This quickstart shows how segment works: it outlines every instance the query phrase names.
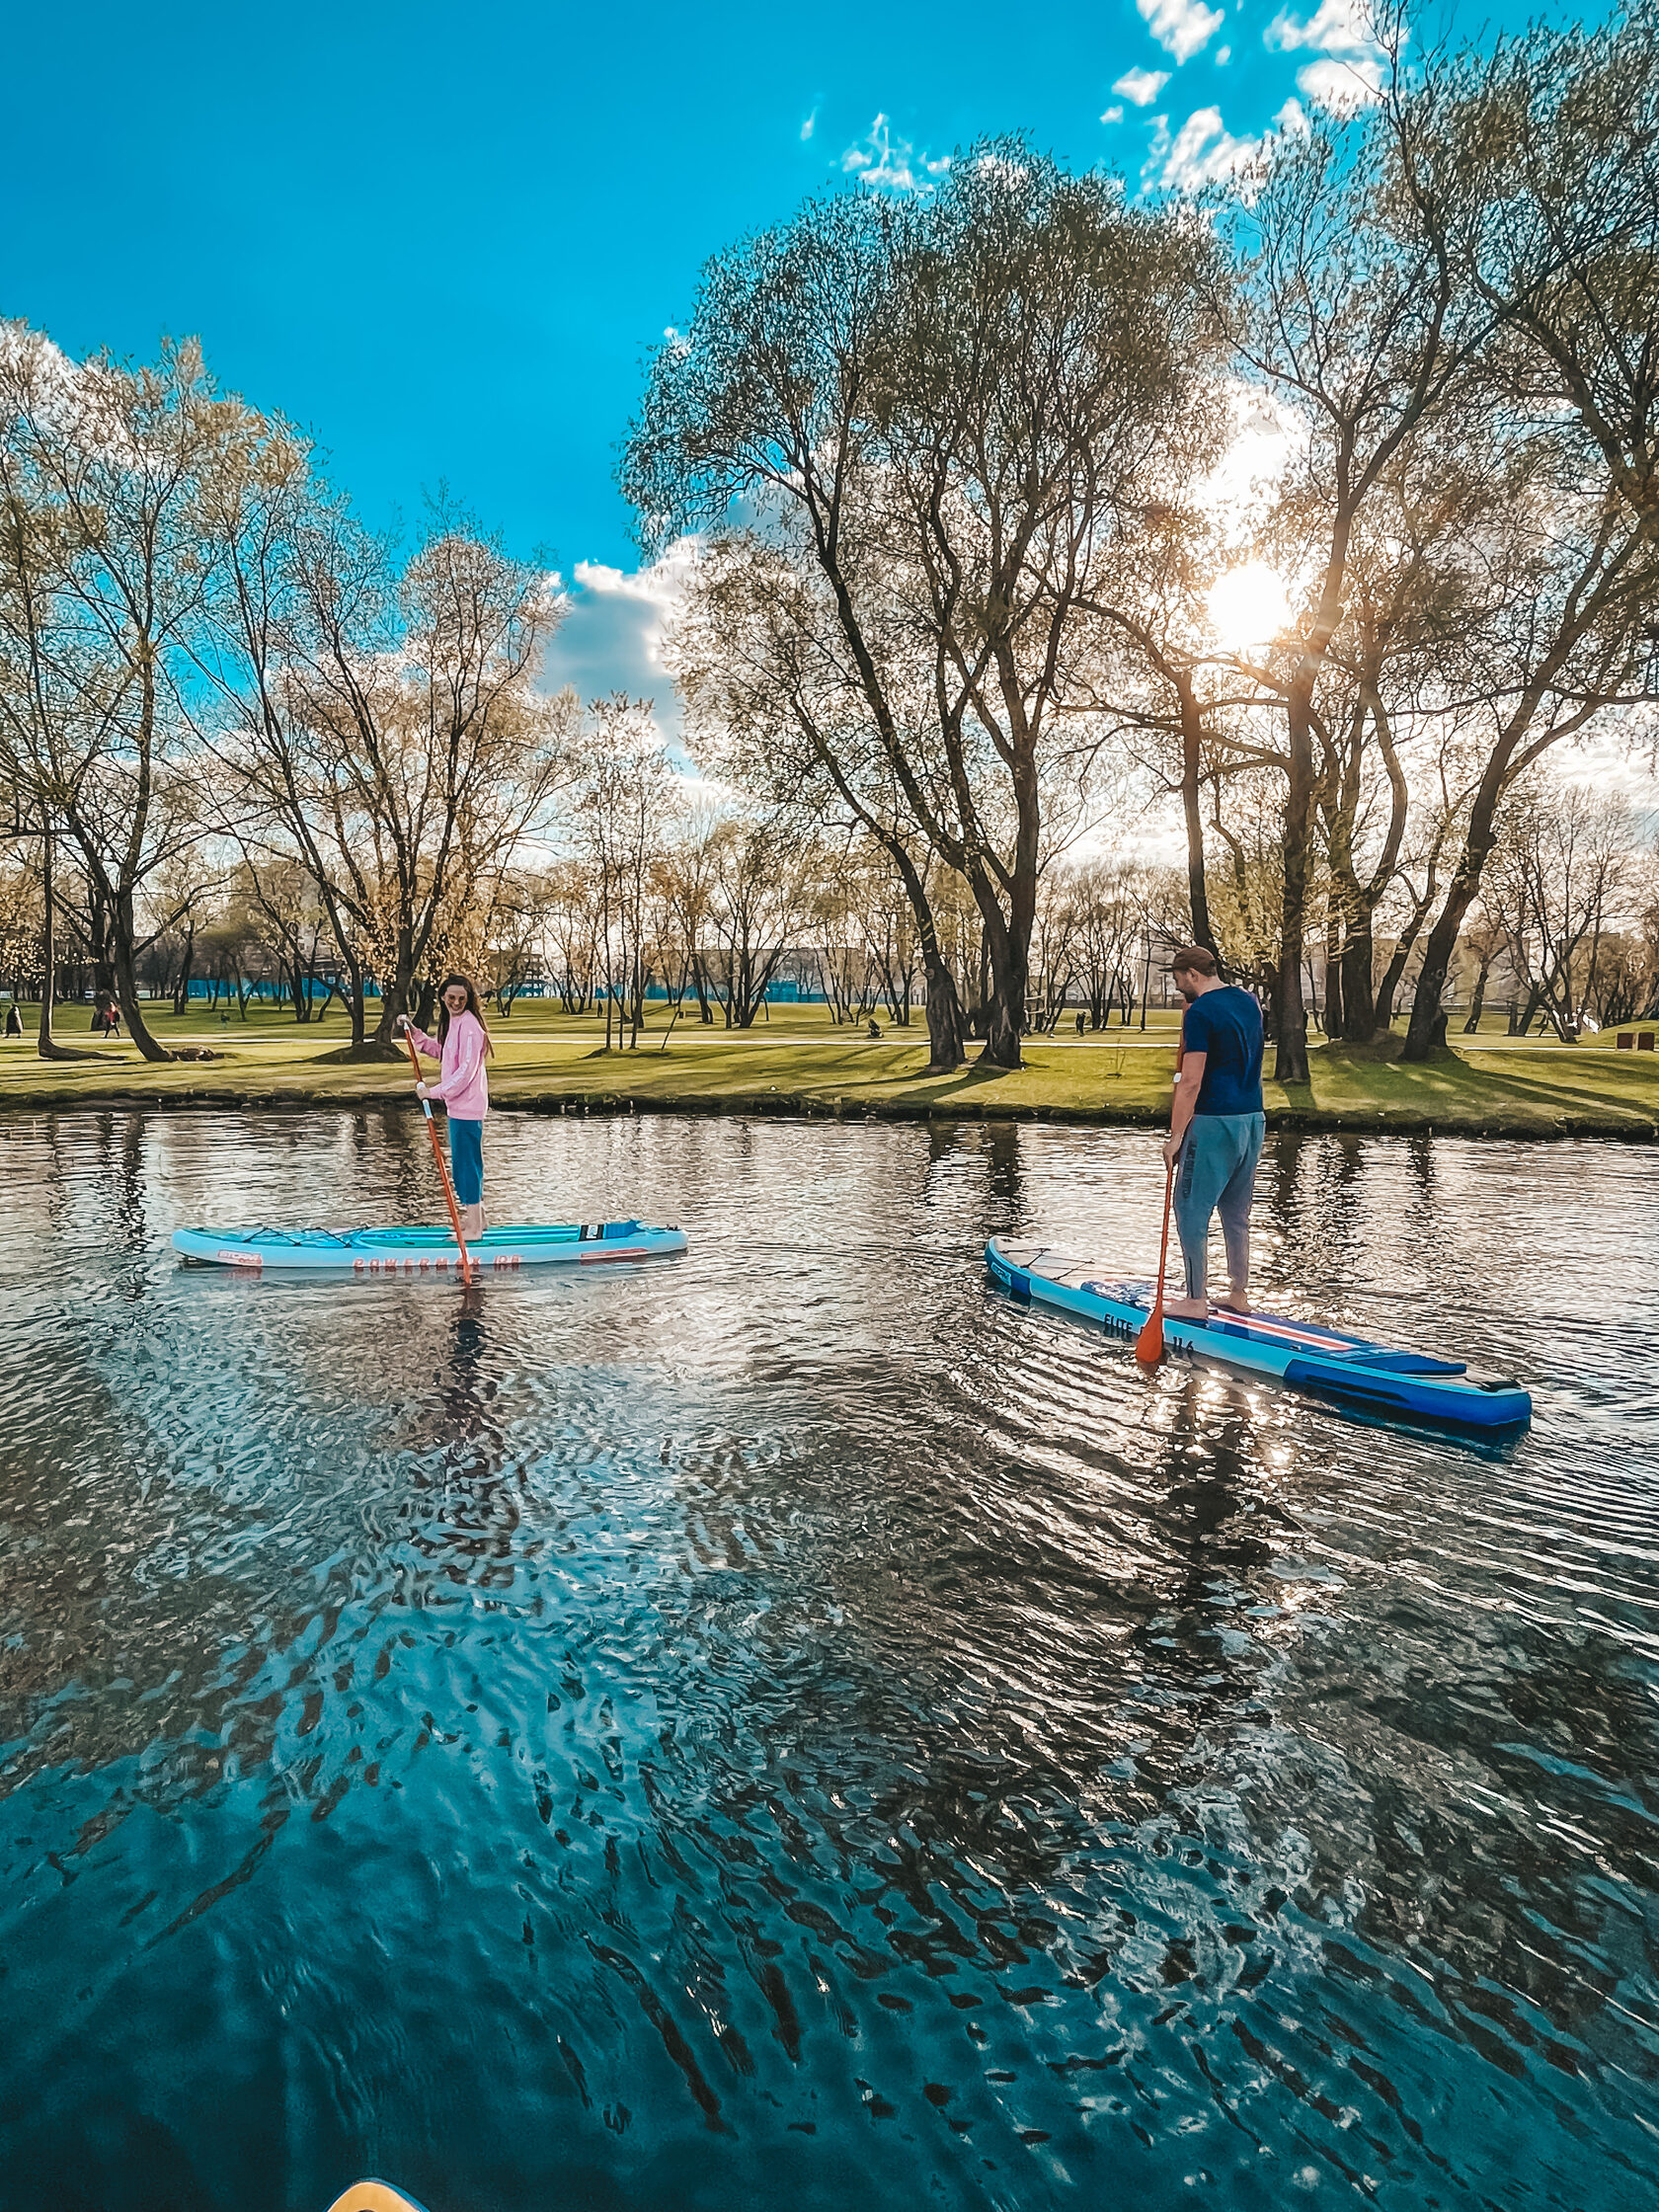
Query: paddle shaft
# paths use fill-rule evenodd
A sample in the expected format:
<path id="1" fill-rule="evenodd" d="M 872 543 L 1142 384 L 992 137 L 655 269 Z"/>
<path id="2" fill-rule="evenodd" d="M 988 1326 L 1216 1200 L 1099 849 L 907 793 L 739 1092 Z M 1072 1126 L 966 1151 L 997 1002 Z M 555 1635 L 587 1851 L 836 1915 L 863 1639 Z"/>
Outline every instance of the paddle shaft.
<path id="1" fill-rule="evenodd" d="M 1162 1315 L 1175 1162 L 1172 1157 L 1167 1166 L 1157 1282 L 1152 1308 L 1137 1339 L 1136 1358 L 1149 1365 L 1160 1361 L 1164 1353 L 1164 1343 Z M 1184 1055 L 1184 1045 L 1178 1044 L 1176 1054 L 1176 1078 L 1178 1082 Z"/>
<path id="2" fill-rule="evenodd" d="M 430 1101 L 423 1096 L 422 1103 L 434 1155 L 436 1164 L 459 1252 L 463 1282 L 470 1285 L 473 1278 L 473 1267 L 464 1237 L 457 1204 L 450 1175 L 437 1135 Z M 422 1080 L 419 1056 L 411 1038 L 405 1031 L 404 1040 L 418 1083 Z"/>
<path id="3" fill-rule="evenodd" d="M 1174 1166 L 1172 1161 L 1167 1168 L 1156 1290 L 1152 1308 L 1137 1339 L 1136 1353 L 1137 1359 L 1149 1364 L 1161 1360 L 1164 1351 L 1162 1313 L 1172 1201 Z"/>

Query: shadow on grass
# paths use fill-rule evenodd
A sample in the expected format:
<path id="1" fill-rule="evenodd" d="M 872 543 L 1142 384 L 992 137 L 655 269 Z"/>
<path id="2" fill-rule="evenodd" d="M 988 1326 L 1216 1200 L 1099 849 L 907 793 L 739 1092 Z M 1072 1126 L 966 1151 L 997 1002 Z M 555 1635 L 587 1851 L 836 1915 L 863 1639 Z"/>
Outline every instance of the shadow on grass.
<path id="1" fill-rule="evenodd" d="M 359 1046 L 348 1045 L 311 1057 L 310 1066 L 378 1066 L 399 1065 L 408 1067 L 407 1056 L 393 1047 L 380 1045 L 369 1039 Z"/>
<path id="2" fill-rule="evenodd" d="M 1391 1107 L 1418 1112 L 1443 1110 L 1484 1118 L 1503 1115 L 1507 1109 L 1535 1123 L 1554 1123 L 1568 1116 L 1595 1117 L 1612 1129 L 1659 1129 L 1652 1107 L 1622 1098 L 1612 1098 L 1589 1087 L 1594 1069 L 1572 1069 L 1579 1080 L 1568 1084 L 1557 1076 L 1529 1078 L 1507 1068 L 1474 1067 L 1455 1052 L 1449 1052 L 1426 1063 L 1396 1064 L 1377 1069 L 1372 1081 L 1352 1101 L 1325 1096 L 1313 1102 L 1326 1112 L 1372 1111 L 1385 1115 Z M 1355 1066 L 1355 1074 L 1372 1072 Z"/>

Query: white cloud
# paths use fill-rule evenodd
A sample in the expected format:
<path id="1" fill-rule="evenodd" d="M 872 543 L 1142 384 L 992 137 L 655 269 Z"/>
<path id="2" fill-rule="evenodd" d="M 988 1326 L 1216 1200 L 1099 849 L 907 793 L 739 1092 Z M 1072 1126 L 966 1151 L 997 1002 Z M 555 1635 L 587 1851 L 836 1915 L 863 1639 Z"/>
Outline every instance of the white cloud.
<path id="1" fill-rule="evenodd" d="M 1232 51 L 1231 45 L 1224 45 L 1218 49 L 1213 58 L 1215 65 L 1219 67 L 1224 66 L 1230 62 Z"/>
<path id="2" fill-rule="evenodd" d="M 1382 64 L 1375 59 L 1322 58 L 1301 67 L 1296 78 L 1299 90 L 1313 104 L 1339 114 L 1371 103 L 1381 98 Z"/>
<path id="3" fill-rule="evenodd" d="M 1120 104 L 1115 104 L 1102 113 L 1100 119 L 1103 124 L 1115 124 L 1121 122 L 1124 117 L 1124 107 Z"/>
<path id="4" fill-rule="evenodd" d="M 695 538 L 678 539 L 658 562 L 637 571 L 626 571 L 608 565 L 578 560 L 573 569 L 573 581 L 581 591 L 603 596 L 645 600 L 663 607 L 671 606 L 676 599 L 699 554 Z"/>
<path id="5" fill-rule="evenodd" d="M 563 619 L 550 642 L 542 674 L 543 686 L 555 692 L 570 684 L 586 700 L 620 692 L 654 701 L 654 722 L 667 740 L 677 741 L 680 728 L 679 704 L 662 659 L 663 634 L 699 548 L 695 539 L 678 540 L 657 563 L 633 572 L 589 560 L 576 562 Z"/>
<path id="6" fill-rule="evenodd" d="M 889 117 L 878 113 L 866 140 L 846 149 L 841 158 L 842 170 L 875 189 L 906 193 L 927 193 L 950 168 L 950 157 L 916 156 L 911 142 L 894 137 Z"/>
<path id="7" fill-rule="evenodd" d="M 1165 118 L 1157 118 L 1159 127 L 1147 165 L 1159 187 L 1194 195 L 1210 184 L 1224 180 L 1249 164 L 1260 149 L 1260 140 L 1235 137 L 1226 130 L 1219 108 L 1211 106 L 1192 113 L 1170 141 Z"/>
<path id="8" fill-rule="evenodd" d="M 803 143 L 811 140 L 814 134 L 818 118 L 818 110 L 815 108 L 804 120 L 800 127 L 800 138 Z"/>
<path id="9" fill-rule="evenodd" d="M 1268 131 L 1257 137 L 1238 137 L 1226 130 L 1220 109 L 1213 105 L 1192 113 L 1172 139 L 1166 117 L 1153 118 L 1153 136 L 1141 180 L 1145 186 L 1191 194 L 1239 174 L 1260 156 L 1274 134 L 1301 135 L 1308 129 L 1305 115 L 1294 96 L 1283 103 Z"/>
<path id="10" fill-rule="evenodd" d="M 1137 0 L 1138 9 L 1155 40 L 1182 64 L 1203 47 L 1224 20 L 1223 12 L 1204 5 L 1204 0 Z"/>
<path id="11" fill-rule="evenodd" d="M 1114 83 L 1111 90 L 1136 106 L 1144 108 L 1149 106 L 1170 79 L 1169 73 L 1136 67 L 1129 70 Z"/>
<path id="12" fill-rule="evenodd" d="M 1300 21 L 1285 10 L 1272 20 L 1263 36 L 1269 49 L 1288 52 L 1311 50 L 1320 55 L 1298 70 L 1298 88 L 1310 103 L 1340 113 L 1363 105 L 1379 97 L 1386 56 L 1375 36 L 1374 25 L 1363 0 L 1321 0 L 1314 15 Z"/>
<path id="13" fill-rule="evenodd" d="M 1268 25 L 1263 41 L 1270 49 L 1286 51 L 1305 49 L 1357 58 L 1375 54 L 1378 50 L 1371 20 L 1362 0 L 1323 0 L 1314 15 L 1300 23 L 1285 9 Z"/>

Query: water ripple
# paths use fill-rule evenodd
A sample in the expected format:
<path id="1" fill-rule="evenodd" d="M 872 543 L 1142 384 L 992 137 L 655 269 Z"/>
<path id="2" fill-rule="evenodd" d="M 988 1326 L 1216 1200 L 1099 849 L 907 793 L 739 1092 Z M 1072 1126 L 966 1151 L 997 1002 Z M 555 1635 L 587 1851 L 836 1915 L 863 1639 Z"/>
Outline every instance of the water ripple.
<path id="1" fill-rule="evenodd" d="M 689 1257 L 604 1283 L 266 1285 L 176 1269 L 164 1241 L 181 1221 L 418 1219 L 430 1206 L 418 1128 L 368 1114 L 325 1117 L 80 1116 L 10 1125 L 0 1258 L 0 1353 L 8 1379 L 0 1497 L 0 2158 L 8 2212 L 76 2201 L 297 2208 L 380 2169 L 438 2206 L 845 2204 L 1281 2206 L 1335 2189 L 1395 2206 L 1647 2207 L 1659 2127 L 1659 1409 L 1649 1353 L 1659 1163 L 1648 1149 L 1276 1138 L 1263 1168 L 1260 1246 L 1282 1302 L 1527 1375 L 1539 1402 L 1533 1432 L 1500 1453 L 1356 1425 L 1326 1407 L 1172 1366 L 1149 1378 L 1084 1328 L 998 1299 L 978 1266 L 986 1234 L 1034 1231 L 1142 1267 L 1155 1224 L 1155 1156 L 1138 1134 L 652 1121 L 493 1123 L 492 1197 L 504 1217 L 639 1213 L 688 1227 Z"/>

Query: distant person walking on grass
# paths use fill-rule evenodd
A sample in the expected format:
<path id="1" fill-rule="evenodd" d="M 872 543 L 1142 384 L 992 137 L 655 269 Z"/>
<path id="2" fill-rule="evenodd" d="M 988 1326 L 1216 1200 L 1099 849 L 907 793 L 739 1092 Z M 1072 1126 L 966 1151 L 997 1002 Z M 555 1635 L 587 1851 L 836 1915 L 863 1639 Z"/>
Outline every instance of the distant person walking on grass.
<path id="1" fill-rule="evenodd" d="M 473 980 L 454 972 L 446 976 L 438 993 L 440 1011 L 435 1041 L 417 1028 L 404 1014 L 398 1017 L 396 1027 L 407 1034 L 422 1055 L 440 1062 L 440 1079 L 434 1084 L 417 1084 L 419 1097 L 441 1102 L 446 1109 L 451 1172 L 464 1237 L 471 1239 L 484 1234 L 482 1138 L 489 1105 L 485 1058 L 494 1052 Z"/>
<path id="2" fill-rule="evenodd" d="M 1200 946 L 1178 949 L 1171 964 L 1171 975 L 1186 1004 L 1170 1133 L 1163 1149 L 1166 1163 L 1174 1163 L 1173 1213 L 1185 1266 L 1186 1298 L 1168 1301 L 1165 1311 L 1175 1317 L 1200 1318 L 1208 1313 L 1208 1241 L 1212 1215 L 1221 1213 L 1229 1282 L 1225 1307 L 1248 1312 L 1249 1214 L 1265 1129 L 1261 1080 L 1263 1027 L 1260 1009 L 1252 994 L 1221 981 L 1215 956 Z"/>

